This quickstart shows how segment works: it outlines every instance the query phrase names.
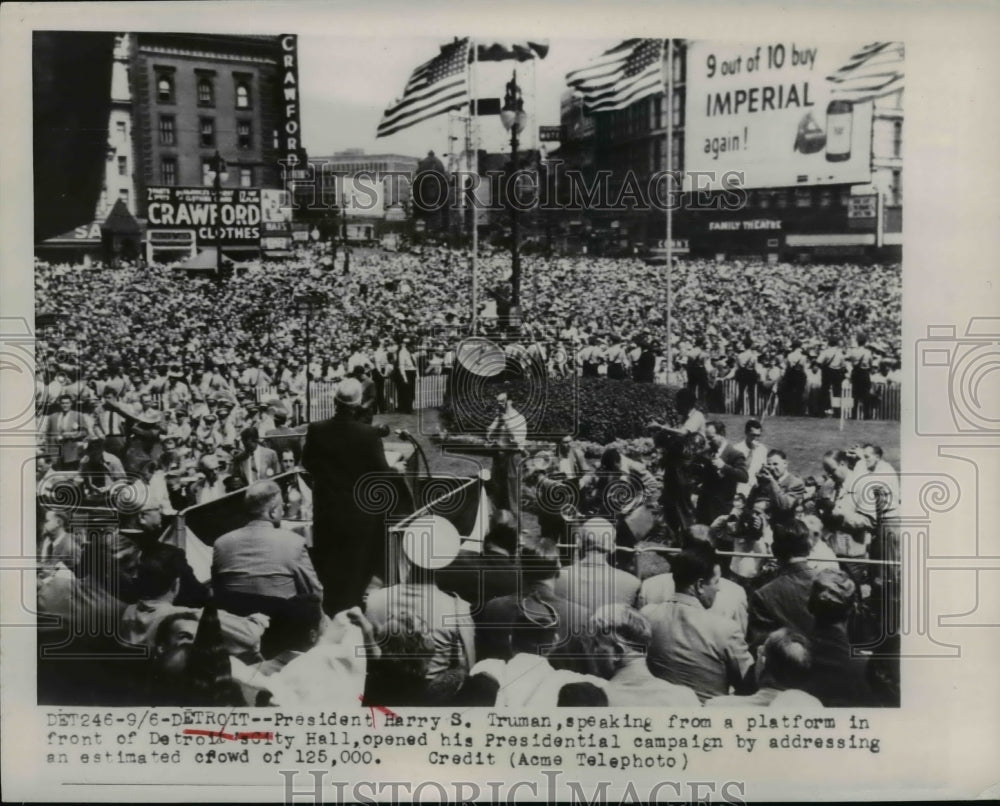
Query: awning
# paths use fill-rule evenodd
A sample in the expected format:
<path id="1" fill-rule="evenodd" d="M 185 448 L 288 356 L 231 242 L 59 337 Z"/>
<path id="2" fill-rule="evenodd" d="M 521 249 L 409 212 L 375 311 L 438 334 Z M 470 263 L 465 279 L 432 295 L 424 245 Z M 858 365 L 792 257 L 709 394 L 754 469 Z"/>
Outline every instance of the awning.
<path id="1" fill-rule="evenodd" d="M 49 246 L 98 246 L 102 243 L 99 222 L 94 222 L 89 224 L 83 224 L 57 236 L 42 241 L 40 245 Z"/>
<path id="2" fill-rule="evenodd" d="M 116 235 L 139 235 L 142 231 L 138 222 L 128 209 L 123 200 L 118 199 L 115 203 L 104 222 L 100 228 L 102 232 L 106 231 Z"/>

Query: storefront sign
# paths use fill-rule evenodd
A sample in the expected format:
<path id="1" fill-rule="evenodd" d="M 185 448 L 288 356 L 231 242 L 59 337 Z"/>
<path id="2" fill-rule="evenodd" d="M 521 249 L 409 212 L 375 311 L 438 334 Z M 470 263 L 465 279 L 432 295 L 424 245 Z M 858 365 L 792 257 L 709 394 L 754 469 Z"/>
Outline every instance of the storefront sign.
<path id="1" fill-rule="evenodd" d="M 847 214 L 849 219 L 874 219 L 877 215 L 877 196 L 872 194 L 848 197 L 848 212 Z"/>
<path id="2" fill-rule="evenodd" d="M 769 230 L 782 230 L 782 220 L 770 219 L 749 219 L 747 220 L 715 221 L 709 222 L 708 227 L 709 231 L 746 231 Z"/>
<path id="3" fill-rule="evenodd" d="M 199 246 L 219 244 L 223 247 L 237 245 L 259 247 L 261 235 L 261 194 L 259 189 L 222 189 L 217 191 L 209 187 L 182 188 L 178 187 L 149 187 L 147 191 L 147 211 L 148 229 L 189 229 L 195 232 Z"/>

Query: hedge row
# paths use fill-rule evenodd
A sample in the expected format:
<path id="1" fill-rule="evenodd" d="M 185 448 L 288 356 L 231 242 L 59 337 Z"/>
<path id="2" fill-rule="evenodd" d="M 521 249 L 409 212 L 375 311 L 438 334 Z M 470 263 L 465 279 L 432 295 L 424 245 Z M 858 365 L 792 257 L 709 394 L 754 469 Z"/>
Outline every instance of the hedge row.
<path id="1" fill-rule="evenodd" d="M 442 423 L 450 433 L 483 434 L 495 415 L 495 397 L 501 391 L 507 391 L 515 408 L 528 419 L 529 439 L 548 440 L 568 433 L 579 439 L 606 445 L 616 440 L 634 439 L 648 436 L 647 424 L 652 420 L 668 423 L 676 423 L 675 390 L 661 385 L 590 378 L 546 379 L 544 383 L 522 379 L 477 385 L 476 388 L 460 389 L 441 409 Z"/>

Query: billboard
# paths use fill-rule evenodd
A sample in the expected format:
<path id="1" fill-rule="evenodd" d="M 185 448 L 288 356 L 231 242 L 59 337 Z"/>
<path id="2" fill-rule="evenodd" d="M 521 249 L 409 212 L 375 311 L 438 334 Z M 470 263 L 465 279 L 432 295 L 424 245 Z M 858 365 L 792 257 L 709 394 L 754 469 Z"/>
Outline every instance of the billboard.
<path id="1" fill-rule="evenodd" d="M 217 191 L 210 187 L 149 187 L 147 191 L 147 226 L 148 230 L 163 229 L 194 229 L 199 245 L 244 246 L 260 247 L 261 235 L 262 202 L 260 189 L 235 188 L 223 188 Z"/>
<path id="2" fill-rule="evenodd" d="M 827 77 L 843 66 L 858 47 L 787 40 L 766 43 L 690 42 L 688 48 L 685 135 L 686 189 L 720 189 L 728 172 L 740 172 L 744 178 L 738 183 L 747 188 L 859 183 L 870 181 L 872 103 L 856 104 L 836 98 Z"/>

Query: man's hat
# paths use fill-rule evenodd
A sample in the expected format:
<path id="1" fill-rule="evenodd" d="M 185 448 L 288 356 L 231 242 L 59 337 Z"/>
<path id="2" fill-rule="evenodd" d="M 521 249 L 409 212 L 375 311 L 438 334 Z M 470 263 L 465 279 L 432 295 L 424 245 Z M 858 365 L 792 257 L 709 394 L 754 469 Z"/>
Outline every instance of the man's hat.
<path id="1" fill-rule="evenodd" d="M 415 566 L 429 570 L 438 570 L 451 564 L 459 552 L 461 538 L 455 526 L 443 516 L 432 515 L 414 520 L 404 531 L 402 544 L 405 555 Z"/>
<path id="2" fill-rule="evenodd" d="M 161 412 L 157 411 L 151 411 L 149 412 L 144 412 L 136 417 L 136 427 L 153 430 L 157 430 L 162 426 L 163 420 L 163 416 Z"/>
<path id="3" fill-rule="evenodd" d="M 361 384 L 356 378 L 346 378 L 338 385 L 335 396 L 335 402 L 342 405 L 357 406 L 362 403 L 363 389 Z"/>
<path id="4" fill-rule="evenodd" d="M 853 600 L 856 589 L 855 583 L 846 572 L 836 568 L 824 568 L 817 573 L 814 579 L 811 592 L 811 601 L 841 607 L 849 605 Z"/>

